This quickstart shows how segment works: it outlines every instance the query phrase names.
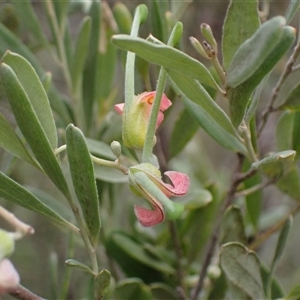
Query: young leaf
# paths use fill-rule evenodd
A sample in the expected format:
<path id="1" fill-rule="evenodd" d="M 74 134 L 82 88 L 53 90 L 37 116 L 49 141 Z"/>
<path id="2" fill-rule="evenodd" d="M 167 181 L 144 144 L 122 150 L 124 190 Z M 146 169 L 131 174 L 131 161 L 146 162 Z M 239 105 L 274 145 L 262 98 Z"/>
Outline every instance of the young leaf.
<path id="1" fill-rule="evenodd" d="M 190 114 L 194 116 L 199 123 L 206 132 L 219 143 L 226 148 L 236 152 L 247 153 L 247 151 L 242 143 L 239 139 L 228 117 L 225 113 L 213 100 L 201 85 L 196 81 L 180 73 L 167 69 L 168 74 L 172 80 L 177 86 L 177 93 L 179 94 L 184 93 L 182 100 Z"/>
<path id="2" fill-rule="evenodd" d="M 128 51 L 136 53 L 137 55 L 150 62 L 182 73 L 192 78 L 196 79 L 200 82 L 208 85 L 215 88 L 217 84 L 208 70 L 204 65 L 197 60 L 178 50 L 170 46 L 162 44 L 156 44 L 137 37 L 132 37 L 125 35 L 116 35 L 112 37 L 112 42 L 117 46 Z"/>
<path id="3" fill-rule="evenodd" d="M 86 144 L 85 139 L 81 131 L 70 123 L 66 130 L 66 137 L 67 151 L 71 174 L 74 189 L 82 210 L 85 221 L 89 230 L 94 245 L 97 241 L 100 229 L 100 218 L 98 194 L 95 181 L 93 164 L 90 155 L 90 153 Z"/>
<path id="4" fill-rule="evenodd" d="M 119 32 L 123 33 L 124 34 L 130 34 L 130 32 L 132 24 L 132 17 L 130 12 L 128 8 L 124 4 L 120 2 L 116 2 L 113 7 L 113 12 L 114 16 L 119 28 Z"/>
<path id="5" fill-rule="evenodd" d="M 266 291 L 267 291 L 269 296 L 270 296 L 271 290 L 271 281 L 276 265 L 280 258 L 284 250 L 287 240 L 288 235 L 290 231 L 292 224 L 292 216 L 290 216 L 285 222 L 280 233 L 276 247 L 276 248 L 273 259 L 271 265 L 269 275 L 269 277 L 267 281 Z"/>
<path id="6" fill-rule="evenodd" d="M 41 24 L 33 8 L 33 3 L 29 0 L 25 0 L 21 1 L 14 1 L 13 4 L 15 6 L 17 14 L 21 18 L 22 22 L 22 26 L 26 26 L 30 33 L 32 33 L 37 41 L 43 45 L 46 45 L 48 42 L 43 33 Z"/>
<path id="7" fill-rule="evenodd" d="M 290 23 L 293 17 L 299 8 L 300 4 L 300 0 L 291 0 L 285 15 L 285 17 L 288 25 Z"/>
<path id="8" fill-rule="evenodd" d="M 265 298 L 260 270 L 260 263 L 258 258 L 256 254 L 248 249 L 243 245 L 239 243 L 227 243 L 221 247 L 221 251 L 220 258 L 221 266 L 226 275 L 228 281 L 233 287 L 238 289 L 247 295 L 247 299 L 265 299 Z"/>
<path id="9" fill-rule="evenodd" d="M 83 107 L 86 119 L 87 127 L 88 129 L 92 123 L 93 108 L 94 106 L 95 96 L 94 94 L 97 83 L 95 80 L 96 76 L 97 57 L 99 49 L 100 32 L 101 26 L 100 18 L 101 14 L 101 7 L 100 2 L 101 1 L 97 0 L 92 2 L 89 13 L 92 22 L 91 25 L 90 42 L 88 51 L 87 58 L 84 69 L 83 74 L 82 90 L 84 102 L 84 107 Z"/>
<path id="10" fill-rule="evenodd" d="M 49 218 L 53 221 L 78 233 L 79 233 L 79 229 L 75 226 L 64 219 L 54 211 L 44 204 L 37 198 L 31 193 L 23 187 L 1 172 L 0 173 L 0 197 L 2 197 L 9 201 L 10 201 L 27 209 L 36 212 L 45 216 Z"/>
<path id="11" fill-rule="evenodd" d="M 152 300 L 153 298 L 150 288 L 146 285 L 145 285 L 141 279 L 137 278 L 130 278 L 120 281 L 118 284 L 115 291 L 116 295 L 116 300 L 130 300 L 135 299 Z"/>
<path id="12" fill-rule="evenodd" d="M 238 127 L 244 117 L 249 101 L 251 95 L 254 90 L 263 79 L 273 68 L 295 41 L 295 29 L 286 25 L 282 30 L 282 35 L 279 43 L 278 44 L 259 67 L 256 72 L 241 84 L 234 88 L 230 87 L 227 88 L 227 94 L 230 104 L 229 110 L 231 119 L 234 126 Z"/>
<path id="13" fill-rule="evenodd" d="M 300 284 L 299 284 L 295 286 L 294 286 L 287 296 L 284 298 L 287 300 L 298 300 L 300 297 Z"/>
<path id="14" fill-rule="evenodd" d="M 73 267 L 81 271 L 91 274 L 93 274 L 93 271 L 86 265 L 73 259 L 69 259 L 65 261 L 66 265 L 72 267 Z"/>
<path id="15" fill-rule="evenodd" d="M 259 68 L 278 44 L 281 39 L 283 26 L 285 25 L 285 20 L 282 16 L 278 16 L 269 20 L 262 25 L 251 38 L 247 40 L 239 47 L 234 56 L 228 68 L 227 77 L 227 85 L 234 88 L 235 87 L 242 83 L 254 74 Z"/>
<path id="16" fill-rule="evenodd" d="M 57 148 L 57 137 L 56 128 L 53 116 L 47 95 L 39 78 L 36 72 L 27 60 L 21 56 L 12 52 L 8 51 L 2 59 L 4 63 L 10 66 L 16 75 L 26 94 L 41 125 L 53 149 Z"/>
<path id="17" fill-rule="evenodd" d="M 18 136 L 12 128 L 8 122 L 0 112 L 0 146 L 15 156 L 22 159 L 39 168 L 40 168 L 39 164 L 37 162 L 30 154 Z"/>
<path id="18" fill-rule="evenodd" d="M 173 130 L 171 136 L 169 148 L 169 159 L 178 155 L 192 138 L 196 133 L 199 128 L 199 125 L 195 118 L 193 118 L 186 108 L 184 109 L 179 116 L 176 122 Z"/>
<path id="19" fill-rule="evenodd" d="M 86 58 L 89 45 L 91 30 L 91 18 L 87 15 L 82 21 L 79 27 L 79 31 L 75 47 L 75 52 L 73 56 L 73 61 L 71 67 L 72 68 L 71 75 L 74 89 L 79 88 L 80 81 L 82 74 L 84 65 Z"/>
<path id="20" fill-rule="evenodd" d="M 223 64 L 226 71 L 235 53 L 239 47 L 242 43 L 253 35 L 255 31 L 259 28 L 260 24 L 259 16 L 258 11 L 258 1 L 256 0 L 247 1 L 231 0 L 224 23 L 223 28 L 222 46 L 223 60 Z"/>
<path id="21" fill-rule="evenodd" d="M 11 106 L 18 125 L 21 131 L 43 169 L 54 183 L 66 197 L 68 199 L 70 199 L 70 193 L 64 176 L 47 137 L 31 104 L 26 93 L 16 75 L 8 65 L 1 63 L 0 68 L 0 80 Z"/>
<path id="22" fill-rule="evenodd" d="M 263 171 L 268 177 L 275 178 L 284 174 L 291 170 L 291 166 L 293 166 L 293 162 L 295 157 L 295 151 L 291 150 L 285 150 L 287 151 L 277 152 L 279 153 L 274 153 L 263 159 L 259 161 L 252 164 L 252 167 L 258 169 L 262 169 Z"/>
<path id="23" fill-rule="evenodd" d="M 110 285 L 111 277 L 111 275 L 109 271 L 105 269 L 103 269 L 97 274 L 94 280 L 94 295 L 95 299 L 103 299 L 103 297 L 106 293 Z"/>
<path id="24" fill-rule="evenodd" d="M 300 100 L 299 102 L 300 96 L 300 84 L 297 84 L 290 92 L 287 97 L 286 99 L 277 109 L 285 110 L 300 111 Z"/>
<path id="25" fill-rule="evenodd" d="M 228 208 L 223 217 L 221 228 L 220 240 L 220 244 L 224 244 L 230 242 L 239 242 L 243 244 L 247 244 L 247 239 L 245 233 L 245 228 L 241 211 L 238 207 L 233 207 Z"/>
<path id="26" fill-rule="evenodd" d="M 287 111 L 285 111 L 280 117 L 277 123 L 276 128 L 276 135 L 277 147 L 278 151 L 283 151 L 287 149 L 291 149 L 292 148 L 292 144 L 293 128 L 294 124 L 295 112 Z"/>

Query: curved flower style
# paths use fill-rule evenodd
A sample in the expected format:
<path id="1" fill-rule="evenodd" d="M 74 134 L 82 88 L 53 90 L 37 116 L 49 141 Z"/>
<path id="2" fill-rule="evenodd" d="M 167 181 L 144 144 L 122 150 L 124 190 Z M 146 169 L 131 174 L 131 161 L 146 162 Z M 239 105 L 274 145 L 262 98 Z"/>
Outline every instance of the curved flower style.
<path id="1" fill-rule="evenodd" d="M 124 103 L 118 104 L 115 105 L 115 109 L 118 113 L 123 115 L 123 128 L 122 135 L 123 141 L 126 146 L 130 148 L 137 149 L 142 149 L 145 141 L 147 129 L 151 111 L 152 106 L 155 96 L 155 91 L 151 92 L 145 92 L 137 96 L 135 96 L 127 116 L 124 113 Z M 163 94 L 160 106 L 160 109 L 156 125 L 156 130 L 162 122 L 164 118 L 163 112 L 171 106 L 171 101 Z M 155 145 L 156 140 L 152 141 Z"/>
<path id="2" fill-rule="evenodd" d="M 129 182 L 132 191 L 139 196 L 141 196 L 148 200 L 153 209 L 152 210 L 139 206 L 135 206 L 134 211 L 137 218 L 143 226 L 147 227 L 156 225 L 164 220 L 166 214 L 169 219 L 175 219 L 179 217 L 183 211 L 183 205 L 179 203 L 175 203 L 169 199 L 169 197 L 176 196 L 182 196 L 187 193 L 189 186 L 189 177 L 185 174 L 173 171 L 169 171 L 164 173 L 170 179 L 171 184 L 164 183 L 161 178 L 160 171 L 152 165 L 147 163 L 145 163 L 132 167 L 129 170 Z"/>

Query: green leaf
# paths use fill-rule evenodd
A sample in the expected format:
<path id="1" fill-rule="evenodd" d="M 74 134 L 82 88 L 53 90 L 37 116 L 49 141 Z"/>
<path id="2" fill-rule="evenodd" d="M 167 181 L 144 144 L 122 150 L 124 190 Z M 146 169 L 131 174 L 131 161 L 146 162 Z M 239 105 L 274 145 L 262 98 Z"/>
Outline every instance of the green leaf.
<path id="1" fill-rule="evenodd" d="M 227 243 L 221 247 L 220 261 L 222 268 L 226 275 L 228 282 L 234 287 L 240 290 L 247 295 L 249 299 L 265 299 L 261 275 L 260 270 L 260 263 L 258 258 L 256 254 L 248 249 L 243 245 L 239 243 Z"/>
<path id="2" fill-rule="evenodd" d="M 37 159 L 40 164 L 49 177 L 53 182 L 68 199 L 70 199 L 70 193 L 66 181 L 59 164 L 54 154 L 50 143 L 28 98 L 26 93 L 16 75 L 8 65 L 2 63 L 0 66 L 0 81 L 4 89 L 13 111 L 16 120 L 22 133 L 23 134 Z"/>
<path id="3" fill-rule="evenodd" d="M 244 117 L 249 101 L 251 95 L 256 87 L 260 84 L 263 79 L 274 67 L 292 45 L 295 39 L 295 29 L 286 25 L 282 30 L 282 35 L 280 40 L 278 44 L 258 68 L 255 73 L 242 83 L 235 88 L 229 87 L 227 89 L 227 96 L 229 100 L 230 104 L 229 108 L 231 120 L 235 127 L 238 127 Z M 244 61 L 248 61 L 247 57 Z"/>
<path id="4" fill-rule="evenodd" d="M 130 12 L 128 8 L 123 3 L 119 2 L 118 2 L 114 4 L 113 9 L 113 13 L 116 21 L 118 25 L 119 29 L 120 32 L 126 34 L 130 34 L 132 23 L 132 17 Z"/>
<path id="5" fill-rule="evenodd" d="M 165 299 L 172 300 L 178 300 L 178 295 L 169 285 L 162 283 L 154 283 L 150 285 L 151 290 L 154 297 L 154 299 L 159 300 L 167 300 Z"/>
<path id="6" fill-rule="evenodd" d="M 9 49 L 12 51 L 17 53 L 22 56 L 26 58 L 37 72 L 37 73 L 41 74 L 42 72 L 42 68 L 33 54 L 17 36 L 10 31 L 1 23 L 0 24 L 0 55 L 2 56 Z"/>
<path id="7" fill-rule="evenodd" d="M 70 267 L 72 267 L 84 272 L 91 274 L 93 274 L 93 271 L 86 265 L 73 259 L 69 259 L 65 261 L 65 264 Z"/>
<path id="8" fill-rule="evenodd" d="M 299 8 L 300 4 L 300 0 L 290 0 L 290 3 L 287 9 L 285 16 L 287 23 L 288 24 L 290 23 L 293 17 Z"/>
<path id="9" fill-rule="evenodd" d="M 300 155 L 300 138 L 299 140 L 300 132 L 300 112 L 296 112 L 294 115 L 293 121 L 292 135 L 290 135 L 292 138 L 292 149 L 296 151 L 296 155 L 295 159 L 296 161 L 299 159 Z M 285 134 L 289 135 L 288 133 Z"/>
<path id="10" fill-rule="evenodd" d="M 267 281 L 266 290 L 267 291 L 269 296 L 271 296 L 271 281 L 277 263 L 282 255 L 283 252 L 286 245 L 288 235 L 290 231 L 292 224 L 292 220 L 293 222 L 292 216 L 289 216 L 286 220 L 281 230 L 278 240 L 273 258 L 270 269 L 269 276 Z"/>
<path id="11" fill-rule="evenodd" d="M 254 33 L 260 26 L 260 21 L 258 11 L 258 1 L 256 0 L 246 1 L 232 0 L 229 5 L 223 27 L 222 47 L 223 59 L 223 64 L 226 71 L 235 53 L 241 44 L 246 40 L 251 37 Z"/>
<path id="12" fill-rule="evenodd" d="M 204 207 L 210 203 L 213 199 L 211 194 L 208 190 L 197 188 L 193 188 L 195 189 L 189 189 L 189 191 L 187 195 L 179 202 L 183 204 L 184 204 L 185 209 L 192 210 L 196 210 L 200 208 Z"/>
<path id="13" fill-rule="evenodd" d="M 299 284 L 295 286 L 294 286 L 287 296 L 286 295 L 285 300 L 298 300 L 300 297 L 300 284 Z"/>
<path id="14" fill-rule="evenodd" d="M 122 233 L 118 232 L 114 232 L 110 237 L 111 241 L 117 248 L 117 252 L 122 251 L 126 253 L 130 257 L 146 266 L 164 273 L 167 274 L 174 274 L 175 271 L 170 265 L 163 261 L 156 259 L 146 251 L 140 244 L 135 241 L 130 237 Z"/>
<path id="15" fill-rule="evenodd" d="M 74 89 L 78 89 L 80 85 L 80 81 L 82 76 L 84 65 L 87 55 L 89 45 L 91 30 L 91 18 L 87 15 L 81 22 L 80 27 L 79 25 L 79 30 L 75 47 L 75 51 L 73 57 L 71 68 L 71 76 L 73 84 Z"/>
<path id="16" fill-rule="evenodd" d="M 2 59 L 4 63 L 10 66 L 16 75 L 26 94 L 41 125 L 53 149 L 57 148 L 57 137 L 56 128 L 52 112 L 50 106 L 48 98 L 43 86 L 36 72 L 27 60 L 18 54 L 7 51 Z"/>
<path id="17" fill-rule="evenodd" d="M 113 35 L 112 41 L 115 45 L 125 50 L 130 51 L 135 53 L 139 56 L 151 63 L 157 64 L 166 68 L 168 68 L 184 74 L 192 78 L 199 80 L 199 82 L 206 84 L 215 88 L 217 85 L 214 79 L 206 67 L 201 63 L 197 60 L 178 50 L 170 46 L 162 44 L 156 44 L 137 37 L 132 37 L 125 35 Z"/>
<path id="18" fill-rule="evenodd" d="M 171 135 L 169 147 L 169 159 L 170 159 L 178 155 L 192 138 L 196 133 L 199 128 L 199 125 L 195 118 L 193 118 L 186 108 L 180 114 L 177 119 Z"/>
<path id="19" fill-rule="evenodd" d="M 287 97 L 284 101 L 277 109 L 280 110 L 285 110 L 300 111 L 300 84 L 297 84 L 290 92 Z"/>
<path id="20" fill-rule="evenodd" d="M 95 178 L 102 181 L 112 183 L 123 183 L 128 182 L 128 177 L 118 170 L 114 169 L 110 167 L 103 166 L 96 164 L 94 166 Z"/>
<path id="21" fill-rule="evenodd" d="M 9 201 L 25 208 L 43 215 L 49 218 L 56 223 L 68 228 L 78 233 L 80 232 L 75 226 L 64 219 L 54 211 L 44 204 L 30 192 L 20 185 L 1 172 L 0 173 L 0 197 L 2 197 Z"/>
<path id="22" fill-rule="evenodd" d="M 66 130 L 66 137 L 67 151 L 71 174 L 74 189 L 82 210 L 85 221 L 89 230 L 94 245 L 97 241 L 100 229 L 100 218 L 98 194 L 94 174 L 94 170 L 92 160 L 82 132 L 71 123 Z"/>
<path id="23" fill-rule="evenodd" d="M 15 6 L 18 17 L 20 17 L 22 22 L 22 26 L 25 26 L 31 34 L 33 34 L 37 42 L 43 44 L 41 45 L 46 45 L 48 42 L 43 33 L 41 23 L 40 23 L 36 14 L 33 8 L 32 2 L 29 0 L 24 0 L 22 1 L 14 1 L 13 4 Z"/>
<path id="24" fill-rule="evenodd" d="M 86 143 L 90 152 L 98 157 L 113 160 L 117 159 L 116 158 L 114 154 L 113 154 L 111 149 L 110 146 L 103 142 L 96 140 L 88 138 L 86 138 Z"/>
<path id="25" fill-rule="evenodd" d="M 239 139 L 228 117 L 225 113 L 213 100 L 201 85 L 196 81 L 182 74 L 167 69 L 168 74 L 172 80 L 178 87 L 176 91 L 178 94 L 183 93 L 182 100 L 190 114 L 194 116 L 199 123 L 206 132 L 219 143 L 226 148 L 230 150 L 247 154 L 245 147 Z"/>
<path id="26" fill-rule="evenodd" d="M 300 181 L 299 168 L 294 164 L 292 164 L 289 171 L 285 174 L 276 182 L 276 186 L 282 191 L 287 194 L 295 200 L 298 201 L 300 200 Z"/>
<path id="27" fill-rule="evenodd" d="M 260 67 L 280 41 L 283 33 L 283 28 L 285 24 L 285 20 L 282 16 L 278 16 L 269 20 L 262 25 L 251 38 L 246 40 L 238 49 L 233 57 L 231 62 L 228 68 L 227 76 L 227 80 L 226 85 L 232 87 L 236 87 L 242 83 L 254 74 Z"/>
<path id="28" fill-rule="evenodd" d="M 227 209 L 223 217 L 222 221 L 220 239 L 220 244 L 224 244 L 230 242 L 239 242 L 243 244 L 247 244 L 247 239 L 245 233 L 245 228 L 241 211 L 238 207 L 232 206 Z"/>
<path id="29" fill-rule="evenodd" d="M 115 291 L 117 300 L 127 300 L 138 299 L 149 300 L 153 300 L 152 294 L 150 288 L 143 283 L 143 281 L 137 278 L 128 278 L 130 279 L 125 279 L 119 282 L 117 286 Z"/>
<path id="30" fill-rule="evenodd" d="M 276 128 L 276 134 L 277 148 L 279 151 L 283 151 L 286 149 L 291 149 L 292 147 L 292 135 L 294 122 L 295 114 L 294 112 L 286 111 L 280 116 L 280 117 L 277 123 Z"/>
<path id="31" fill-rule="evenodd" d="M 293 165 L 293 163 L 295 156 L 296 152 L 292 150 L 287 150 L 280 152 L 271 154 L 267 157 L 259 161 L 252 164 L 252 167 L 258 169 L 262 169 L 265 174 L 269 177 L 271 178 L 275 178 L 283 175 L 288 173 Z"/>
<path id="32" fill-rule="evenodd" d="M 275 279 L 274 275 L 271 281 L 271 298 L 269 299 L 280 299 L 282 298 L 287 299 L 283 296 L 285 296 L 285 293 L 282 287 L 276 277 Z M 261 266 L 261 270 L 260 268 L 263 284 L 264 288 L 266 286 L 269 275 L 269 271 L 262 263 Z"/>
<path id="33" fill-rule="evenodd" d="M 7 151 L 17 157 L 22 159 L 39 168 L 40 168 L 39 164 L 37 162 L 31 155 L 28 151 L 25 146 L 20 139 L 8 122 L 0 112 L 0 146 L 4 148 Z"/>
<path id="34" fill-rule="evenodd" d="M 151 34 L 160 40 L 160 41 L 165 42 L 166 42 L 167 31 L 166 28 L 167 28 L 166 23 L 164 18 L 165 14 L 168 9 L 168 4 L 160 1 L 159 0 L 156 0 L 152 1 L 152 6 L 150 10 L 151 14 L 150 18 L 152 27 Z"/>
<path id="35" fill-rule="evenodd" d="M 101 12 L 101 7 L 100 2 L 101 1 L 97 0 L 92 2 L 89 13 L 92 22 L 91 23 L 90 43 L 87 58 L 84 69 L 83 73 L 82 92 L 82 99 L 84 99 L 84 105 L 83 107 L 85 115 L 87 128 L 91 126 L 93 119 L 92 117 L 95 98 L 95 89 L 97 84 L 96 79 L 96 73 L 97 59 L 99 48 L 100 34 L 101 24 L 100 20 Z"/>
<path id="36" fill-rule="evenodd" d="M 103 269 L 97 274 L 94 280 L 94 296 L 96 300 L 101 300 L 106 293 L 110 285 L 111 277 L 111 275 L 109 271 L 105 269 Z"/>

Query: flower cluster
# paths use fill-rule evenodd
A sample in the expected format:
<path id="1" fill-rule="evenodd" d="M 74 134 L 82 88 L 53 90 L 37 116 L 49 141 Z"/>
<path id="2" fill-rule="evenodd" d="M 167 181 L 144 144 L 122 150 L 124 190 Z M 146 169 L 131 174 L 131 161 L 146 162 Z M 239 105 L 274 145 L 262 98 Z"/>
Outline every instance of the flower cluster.
<path id="1" fill-rule="evenodd" d="M 146 227 L 155 225 L 163 221 L 166 215 L 170 219 L 174 219 L 179 217 L 183 210 L 183 205 L 173 202 L 169 198 L 175 196 L 182 196 L 187 193 L 189 186 L 189 177 L 185 174 L 173 171 L 169 171 L 164 173 L 170 180 L 171 184 L 163 182 L 161 172 L 154 166 L 148 163 L 143 163 L 129 168 L 129 182 L 131 190 L 137 195 L 146 199 L 149 203 L 152 209 L 148 209 L 140 206 L 135 206 L 134 211 L 137 218 L 142 225 Z M 152 106 L 155 96 L 155 92 L 144 92 L 134 98 L 133 102 L 128 110 L 125 109 L 125 103 L 115 105 L 116 111 L 123 116 L 123 125 L 122 136 L 124 144 L 128 147 L 137 150 L 141 150 L 144 145 Z M 160 105 L 160 109 L 156 124 L 156 130 L 160 125 L 164 118 L 163 112 L 171 106 L 171 101 L 163 94 Z M 153 145 L 157 141 L 154 137 Z"/>

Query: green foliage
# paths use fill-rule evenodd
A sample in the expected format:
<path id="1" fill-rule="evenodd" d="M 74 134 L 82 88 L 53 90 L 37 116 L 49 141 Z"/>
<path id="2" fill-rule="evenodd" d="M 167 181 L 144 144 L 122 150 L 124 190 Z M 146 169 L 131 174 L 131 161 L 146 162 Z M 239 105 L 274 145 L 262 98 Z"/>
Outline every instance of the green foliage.
<path id="1" fill-rule="evenodd" d="M 299 285 L 285 292 L 281 285 L 297 276 L 284 257 L 295 247 L 289 233 L 292 229 L 292 217 L 299 213 L 300 179 L 298 162 L 300 150 L 299 78 L 290 74 L 298 71 L 299 41 L 295 29 L 288 25 L 299 8 L 299 1 L 290 1 L 286 11 L 274 16 L 273 2 L 253 0 L 246 1 L 230 0 L 226 11 L 226 3 L 210 4 L 210 25 L 195 18 L 196 12 L 208 9 L 209 4 L 202 1 L 151 1 L 147 5 L 132 2 L 78 1 L 45 1 L 40 3 L 27 1 L 11 1 L 0 6 L 0 147 L 0 190 L 1 204 L 15 215 L 0 207 L 0 218 L 13 227 L 10 233 L 1 229 L 0 261 L 13 252 L 24 283 L 46 297 L 68 299 L 74 295 L 79 299 L 238 299 L 299 299 Z M 126 125 L 129 121 L 131 126 L 145 131 L 139 149 L 126 142 Z M 19 246 L 17 240 L 30 233 L 24 221 L 33 225 L 39 235 Z M 200 57 L 191 52 L 187 36 L 197 28 L 206 41 L 189 38 Z M 276 242 L 262 243 L 276 231 L 280 232 Z M 26 261 L 35 264 L 35 273 L 26 274 Z M 151 97 L 135 97 L 145 91 L 155 91 Z M 49 269 L 51 279 L 38 284 L 36 278 L 47 278 Z M 141 112 L 137 115 L 131 114 L 134 104 Z M 57 230 L 48 225 L 49 221 L 59 226 Z M 18 206 L 28 209 L 25 214 Z M 271 191 L 263 188 L 274 185 Z M 291 51 L 297 37 L 295 50 Z"/>

